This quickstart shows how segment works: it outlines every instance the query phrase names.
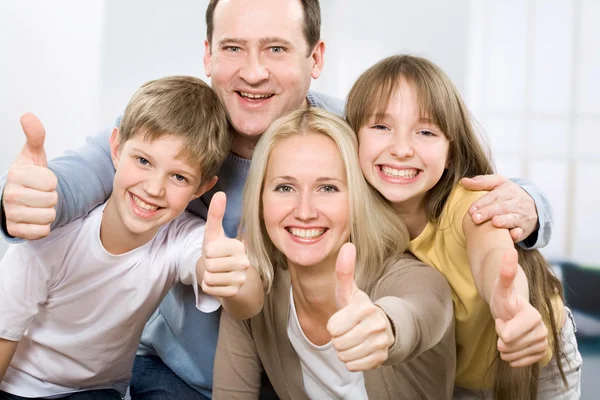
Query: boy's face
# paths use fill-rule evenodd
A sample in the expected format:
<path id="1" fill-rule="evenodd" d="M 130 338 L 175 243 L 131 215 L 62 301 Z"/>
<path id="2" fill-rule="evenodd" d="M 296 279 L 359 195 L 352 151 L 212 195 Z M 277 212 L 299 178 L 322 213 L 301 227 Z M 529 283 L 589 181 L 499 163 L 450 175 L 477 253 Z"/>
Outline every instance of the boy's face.
<path id="1" fill-rule="evenodd" d="M 164 136 L 152 141 L 144 141 L 144 131 L 140 132 L 124 143 L 119 143 L 117 129 L 115 129 L 111 138 L 111 152 L 116 171 L 111 198 L 120 220 L 128 233 L 137 236 L 141 235 L 148 240 L 158 231 L 159 227 L 171 221 L 182 213 L 190 201 L 198 197 L 214 185 L 215 179 L 200 186 L 200 169 L 179 155 L 186 144 L 181 138 L 173 136 Z"/>

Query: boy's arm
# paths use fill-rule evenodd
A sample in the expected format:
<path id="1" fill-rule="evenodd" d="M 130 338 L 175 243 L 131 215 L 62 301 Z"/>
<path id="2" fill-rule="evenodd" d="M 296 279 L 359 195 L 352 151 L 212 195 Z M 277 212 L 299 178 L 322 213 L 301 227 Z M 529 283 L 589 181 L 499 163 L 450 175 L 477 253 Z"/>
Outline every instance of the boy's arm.
<path id="1" fill-rule="evenodd" d="M 67 151 L 64 155 L 49 162 L 48 167 L 56 176 L 58 183 L 55 190 L 58 198 L 55 208 L 48 200 L 48 171 L 43 168 L 30 168 L 33 166 L 20 162 L 13 165 L 9 173 L 4 173 L 0 179 L 0 192 L 2 196 L 0 211 L 1 235 L 9 242 L 16 243 L 24 239 L 37 239 L 47 235 L 48 225 L 52 219 L 48 220 L 49 212 L 53 214 L 52 208 L 56 209 L 56 216 L 49 229 L 57 228 L 85 215 L 95 207 L 105 201 L 110 196 L 114 174 L 114 167 L 110 156 L 109 141 L 110 134 L 114 126 L 120 124 L 118 118 L 113 125 L 105 128 L 95 136 L 87 138 L 85 144 L 77 151 Z M 18 157 L 20 161 L 29 156 L 25 145 Z"/>
<path id="2" fill-rule="evenodd" d="M 41 262 L 36 253 L 37 248 L 27 243 L 16 245 L 11 245 L 0 262 L 0 381 L 2 381 L 7 368 L 10 363 L 18 344 L 31 320 L 38 312 L 39 306 L 46 301 L 48 294 L 48 289 L 51 279 L 51 266 Z"/>
<path id="3" fill-rule="evenodd" d="M 548 199 L 537 186 L 527 180 L 511 178 L 511 181 L 499 175 L 487 175 L 471 178 L 463 178 L 460 183 L 469 190 L 485 190 L 490 192 L 475 202 L 468 210 L 475 224 L 484 223 L 490 219 L 495 227 L 509 229 L 512 239 L 525 249 L 534 249 L 541 248 L 547 245 L 551 237 L 552 227 L 554 221 L 552 208 Z"/>
<path id="4" fill-rule="evenodd" d="M 16 350 L 18 343 L 17 341 L 13 341 L 0 338 L 0 382 L 2 382 L 7 369 L 9 365 Z"/>
<path id="5" fill-rule="evenodd" d="M 202 256 L 196 264 L 196 273 L 198 278 L 202 278 L 201 286 L 204 293 L 220 298 L 224 309 L 236 319 L 245 319 L 250 318 L 259 313 L 262 308 L 264 297 L 264 292 L 261 279 L 256 269 L 251 267 L 246 253 L 244 244 L 239 240 L 226 237 L 222 224 L 222 219 L 225 213 L 226 197 L 224 193 L 218 192 L 213 197 L 210 204 L 204 232 Z"/>

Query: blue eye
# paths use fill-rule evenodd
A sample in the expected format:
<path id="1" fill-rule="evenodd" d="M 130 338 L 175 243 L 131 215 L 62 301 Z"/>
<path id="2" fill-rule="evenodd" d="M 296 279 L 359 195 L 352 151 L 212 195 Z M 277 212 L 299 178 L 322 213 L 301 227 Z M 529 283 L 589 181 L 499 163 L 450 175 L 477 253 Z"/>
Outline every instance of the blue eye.
<path id="1" fill-rule="evenodd" d="M 238 52 L 240 51 L 240 47 L 236 46 L 225 46 L 223 49 L 228 52 Z"/>
<path id="2" fill-rule="evenodd" d="M 285 51 L 285 48 L 280 46 L 274 46 L 270 48 L 271 52 L 276 53 L 281 53 Z"/>
<path id="3" fill-rule="evenodd" d="M 275 189 L 276 192 L 287 193 L 291 192 L 292 191 L 292 187 L 288 185 L 284 184 L 280 185 L 278 185 Z"/>
<path id="4" fill-rule="evenodd" d="M 321 187 L 320 190 L 324 192 L 329 193 L 339 192 L 339 190 L 336 186 L 332 185 L 325 185 Z"/>
<path id="5" fill-rule="evenodd" d="M 427 130 L 422 130 L 418 132 L 420 135 L 427 136 L 436 136 L 435 133 L 432 132 Z"/>
<path id="6" fill-rule="evenodd" d="M 137 157 L 138 162 L 143 165 L 149 165 L 149 161 L 143 157 Z"/>
<path id="7" fill-rule="evenodd" d="M 179 174 L 175 174 L 174 176 L 177 181 L 182 182 L 187 182 L 187 179 L 183 176 Z"/>

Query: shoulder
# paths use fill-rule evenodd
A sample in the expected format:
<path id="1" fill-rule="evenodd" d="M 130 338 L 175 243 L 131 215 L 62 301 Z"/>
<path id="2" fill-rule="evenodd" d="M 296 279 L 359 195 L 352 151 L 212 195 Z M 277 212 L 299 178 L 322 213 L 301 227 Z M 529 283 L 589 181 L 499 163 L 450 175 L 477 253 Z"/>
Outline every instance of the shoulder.
<path id="1" fill-rule="evenodd" d="M 307 95 L 307 98 L 311 106 L 315 107 L 319 107 L 327 110 L 334 113 L 343 118 L 344 116 L 344 105 L 343 101 L 337 98 L 323 94 L 322 93 L 310 90 Z"/>
<path id="2" fill-rule="evenodd" d="M 475 201 L 487 193 L 487 191 L 472 191 L 465 188 L 459 183 L 454 186 L 454 187 L 448 198 L 446 205 L 450 208 L 455 208 L 462 205 L 467 205 L 467 208 Z"/>
<path id="3" fill-rule="evenodd" d="M 455 185 L 455 186 L 448 197 L 440 218 L 439 226 L 445 226 L 457 224 L 458 226 L 462 226 L 462 221 L 464 216 L 468 211 L 471 205 L 477 200 L 487 193 L 487 191 L 472 191 L 465 188 L 460 183 Z"/>

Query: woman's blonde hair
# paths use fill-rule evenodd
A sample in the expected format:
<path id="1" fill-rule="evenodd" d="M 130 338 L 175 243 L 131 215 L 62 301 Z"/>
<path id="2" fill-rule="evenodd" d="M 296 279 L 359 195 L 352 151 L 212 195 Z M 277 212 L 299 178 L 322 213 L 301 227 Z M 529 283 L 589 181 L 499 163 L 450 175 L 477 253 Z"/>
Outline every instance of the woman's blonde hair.
<path id="1" fill-rule="evenodd" d="M 488 153 L 481 144 L 474 128 L 473 120 L 457 89 L 449 78 L 438 66 L 426 59 L 409 55 L 395 55 L 382 60 L 370 68 L 359 77 L 348 95 L 346 111 L 348 122 L 356 133 L 366 124 L 371 116 L 385 113 L 390 100 L 404 82 L 415 90 L 421 116 L 432 120 L 449 139 L 448 166 L 439 181 L 425 196 L 425 208 L 428 221 L 437 223 L 448 197 L 461 178 L 494 173 L 494 169 Z M 563 297 L 562 286 L 538 250 L 525 250 L 516 245 L 519 256 L 519 262 L 528 278 L 530 303 L 537 309 L 550 327 L 553 349 L 561 376 L 566 385 L 566 380 L 560 361 L 562 354 L 560 347 L 559 332 L 553 310 L 552 298 L 556 296 Z M 495 399 L 537 399 L 539 372 L 538 364 L 523 368 L 512 368 L 498 356 L 495 363 L 494 394 Z"/>
<path id="2" fill-rule="evenodd" d="M 305 136 L 316 134 L 330 138 L 338 148 L 346 173 L 349 196 L 349 218 L 350 240 L 357 247 L 357 263 L 355 279 L 360 289 L 366 291 L 380 278 L 388 261 L 394 259 L 393 255 L 399 255 L 406 250 L 409 238 L 406 226 L 384 198 L 365 181 L 358 161 L 356 136 L 344 120 L 325 110 L 311 107 L 290 112 L 276 120 L 262 136 L 255 150 L 243 194 L 243 210 L 239 228 L 239 236 L 245 240 L 251 264 L 257 266 L 266 290 L 270 290 L 277 266 L 287 268 L 286 257 L 274 245 L 268 235 L 264 224 L 263 213 L 262 195 L 266 172 L 271 152 L 278 143 L 296 135 Z"/>

